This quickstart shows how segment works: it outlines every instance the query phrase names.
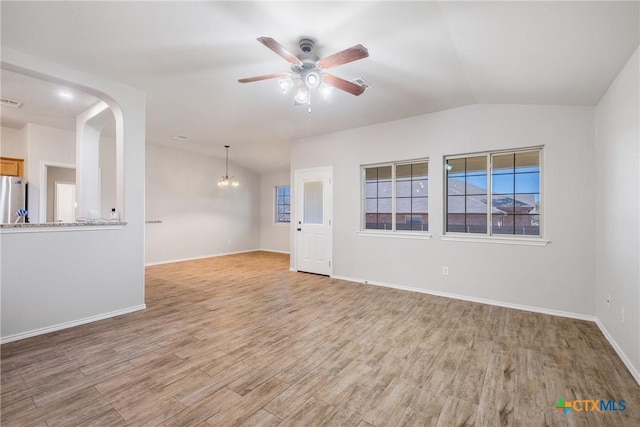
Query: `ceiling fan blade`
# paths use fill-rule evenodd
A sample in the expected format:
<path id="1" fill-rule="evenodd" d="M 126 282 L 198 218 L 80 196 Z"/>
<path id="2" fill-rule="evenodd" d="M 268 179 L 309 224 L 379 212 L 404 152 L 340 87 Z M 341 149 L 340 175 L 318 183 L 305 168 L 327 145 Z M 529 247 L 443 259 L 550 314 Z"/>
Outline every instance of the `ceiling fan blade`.
<path id="1" fill-rule="evenodd" d="M 326 69 L 351 62 L 368 57 L 369 56 L 368 51 L 365 47 L 360 44 L 354 46 L 344 50 L 328 56 L 319 60 L 316 65 L 321 68 Z"/>
<path id="2" fill-rule="evenodd" d="M 289 73 L 274 73 L 270 74 L 246 78 L 240 79 L 237 81 L 241 83 L 246 83 L 264 80 L 282 77 L 286 77 L 289 76 Z"/>
<path id="3" fill-rule="evenodd" d="M 290 52 L 284 47 L 272 38 L 268 37 L 259 37 L 257 40 L 273 51 L 280 56 L 292 64 L 297 65 L 302 65 L 302 63 L 299 58 L 298 58 Z"/>
<path id="4" fill-rule="evenodd" d="M 357 96 L 364 92 L 365 88 L 357 84 L 348 81 L 331 74 L 322 74 L 322 81 L 326 84 L 334 87 Z"/>

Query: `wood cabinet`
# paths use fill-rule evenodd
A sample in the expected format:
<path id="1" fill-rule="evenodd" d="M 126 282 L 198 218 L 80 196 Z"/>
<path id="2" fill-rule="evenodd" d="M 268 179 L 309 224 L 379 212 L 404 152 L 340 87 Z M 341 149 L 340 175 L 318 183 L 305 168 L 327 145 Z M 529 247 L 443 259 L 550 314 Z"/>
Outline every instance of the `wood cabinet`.
<path id="1" fill-rule="evenodd" d="M 13 176 L 24 177 L 24 160 L 20 159 L 4 157 L 0 157 L 0 175 L 7 176 Z"/>

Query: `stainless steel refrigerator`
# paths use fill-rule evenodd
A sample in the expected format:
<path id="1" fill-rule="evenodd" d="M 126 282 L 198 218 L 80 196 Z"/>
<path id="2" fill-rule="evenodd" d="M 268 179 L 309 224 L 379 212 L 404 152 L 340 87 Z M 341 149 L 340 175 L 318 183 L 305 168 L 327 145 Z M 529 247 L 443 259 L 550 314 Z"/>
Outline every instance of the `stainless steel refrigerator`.
<path id="1" fill-rule="evenodd" d="M 26 179 L 22 177 L 4 176 L 0 176 L 0 223 L 15 223 L 19 216 L 18 210 L 26 210 Z M 23 222 L 24 218 L 21 218 L 19 222 Z"/>

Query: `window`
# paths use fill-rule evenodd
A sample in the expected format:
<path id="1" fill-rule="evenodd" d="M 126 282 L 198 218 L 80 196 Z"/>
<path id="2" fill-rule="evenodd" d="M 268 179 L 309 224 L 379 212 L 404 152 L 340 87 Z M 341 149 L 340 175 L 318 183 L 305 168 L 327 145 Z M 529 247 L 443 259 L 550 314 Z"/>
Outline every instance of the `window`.
<path id="1" fill-rule="evenodd" d="M 518 151 L 486 153 L 466 156 L 453 156 L 445 158 L 446 181 L 446 232 L 497 235 L 521 235 L 540 236 L 541 180 L 541 148 Z"/>
<path id="2" fill-rule="evenodd" d="M 364 192 L 364 230 L 413 231 L 428 231 L 428 162 L 424 160 L 363 167 Z"/>
<path id="3" fill-rule="evenodd" d="M 287 186 L 275 186 L 275 223 L 290 223 L 290 186 L 286 185 Z"/>

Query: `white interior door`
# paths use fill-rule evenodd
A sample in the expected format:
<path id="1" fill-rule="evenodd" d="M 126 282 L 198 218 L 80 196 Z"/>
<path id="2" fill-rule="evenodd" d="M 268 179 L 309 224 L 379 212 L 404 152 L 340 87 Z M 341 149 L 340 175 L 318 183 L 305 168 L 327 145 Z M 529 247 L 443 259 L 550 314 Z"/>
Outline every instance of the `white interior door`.
<path id="1" fill-rule="evenodd" d="M 325 275 L 331 275 L 332 246 L 331 218 L 332 212 L 332 167 L 298 170 L 295 174 L 296 184 L 296 211 L 295 215 L 296 241 L 296 270 Z"/>
<path id="2" fill-rule="evenodd" d="M 68 183 L 56 182 L 55 187 L 54 222 L 64 222 L 66 223 L 75 222 L 75 207 L 76 203 L 75 196 L 75 191 L 76 187 L 75 184 Z"/>

